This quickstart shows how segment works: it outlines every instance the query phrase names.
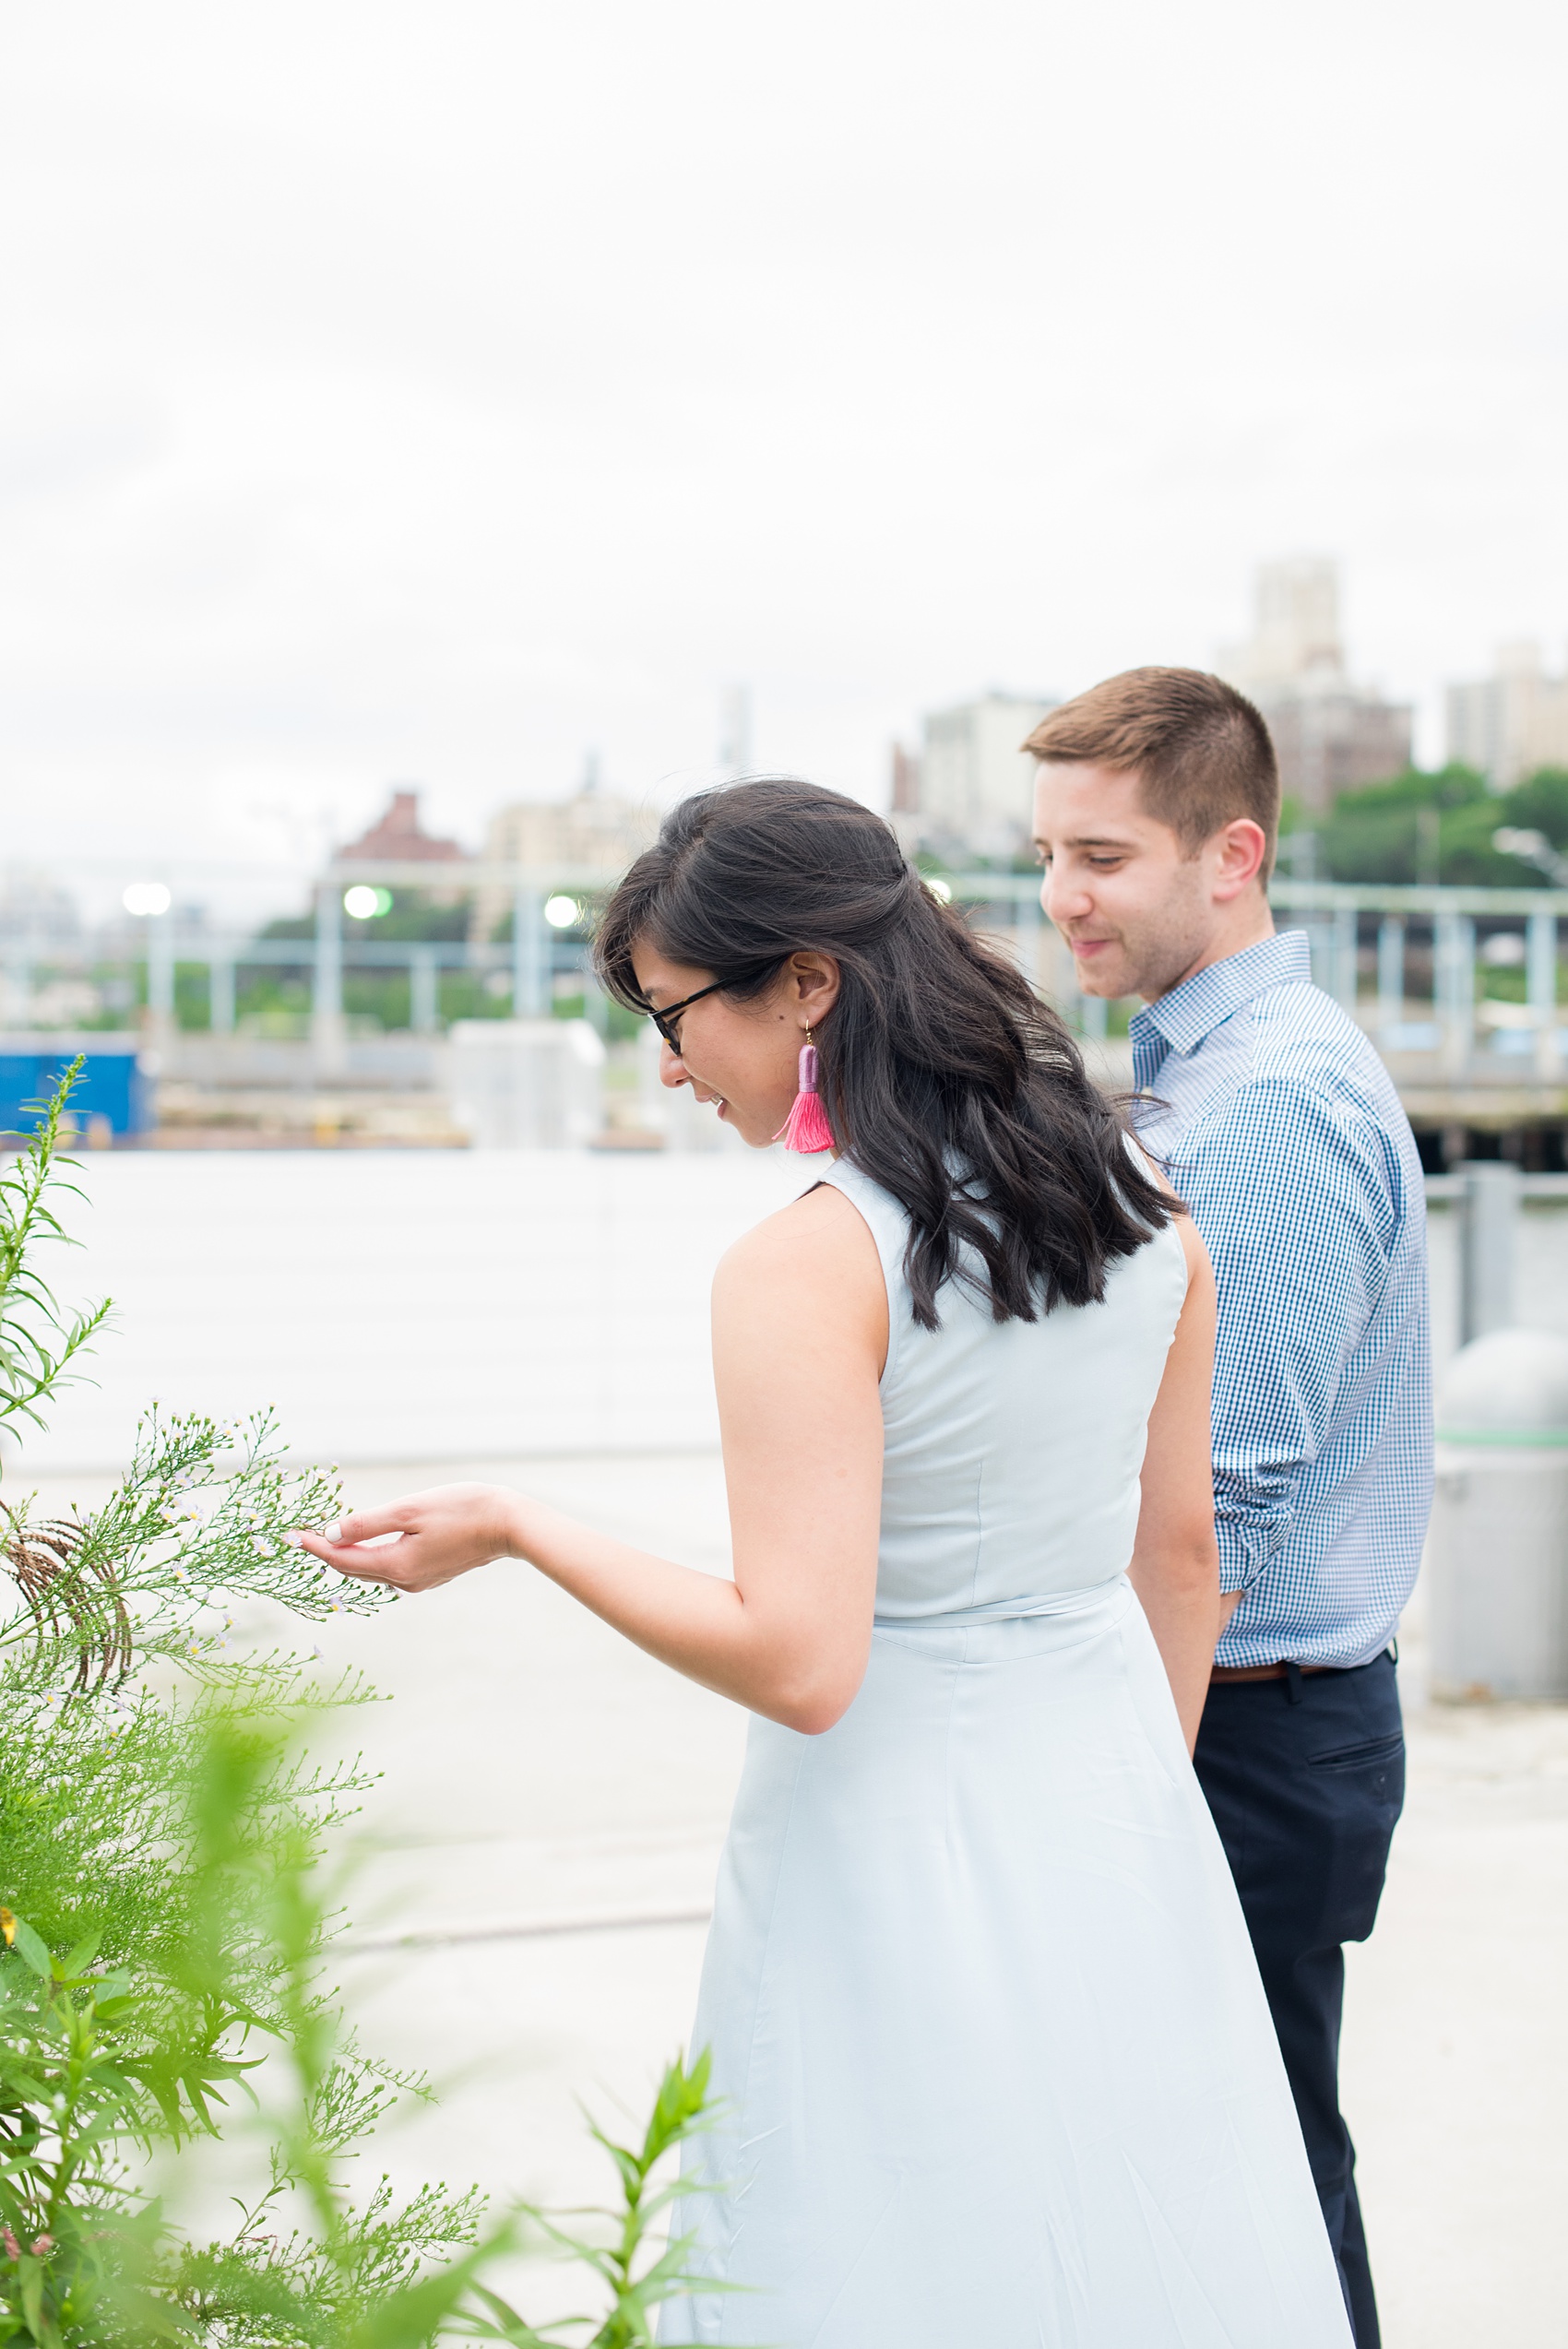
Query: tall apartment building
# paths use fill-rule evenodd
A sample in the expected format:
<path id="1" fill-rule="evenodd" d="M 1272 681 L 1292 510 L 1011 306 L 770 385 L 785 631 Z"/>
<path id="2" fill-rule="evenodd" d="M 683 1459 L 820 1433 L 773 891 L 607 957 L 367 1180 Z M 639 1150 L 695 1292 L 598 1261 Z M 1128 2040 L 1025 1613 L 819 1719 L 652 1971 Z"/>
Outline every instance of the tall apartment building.
<path id="1" fill-rule="evenodd" d="M 1263 565 L 1256 577 L 1253 634 L 1247 643 L 1220 655 L 1218 670 L 1253 700 L 1268 725 L 1279 763 L 1283 793 L 1313 813 L 1324 811 L 1337 793 L 1395 776 L 1410 764 L 1413 710 L 1352 681 L 1347 669 L 1341 632 L 1337 565 L 1313 557 Z"/>
<path id="2" fill-rule="evenodd" d="M 1491 678 L 1450 685 L 1446 692 L 1446 757 L 1485 774 L 1497 789 L 1505 789 L 1542 766 L 1568 767 L 1568 673 L 1552 676 L 1544 670 L 1540 647 L 1523 640 L 1499 647 L 1496 670 Z"/>
<path id="3" fill-rule="evenodd" d="M 545 886 L 593 876 L 608 884 L 657 838 L 659 818 L 656 811 L 602 791 L 591 776 L 569 800 L 551 801 L 518 801 L 504 807 L 492 815 L 483 851 L 487 861 L 525 867 Z M 489 939 L 496 923 L 512 908 L 511 892 L 487 886 L 477 893 L 470 933 L 475 939 Z"/>
<path id="4" fill-rule="evenodd" d="M 928 715 L 923 722 L 921 753 L 918 762 L 895 748 L 895 808 L 905 819 L 917 818 L 920 836 L 936 848 L 1006 857 L 1016 854 L 1028 837 L 1035 762 L 1019 746 L 1057 701 L 1055 697 L 1026 696 L 992 692 L 960 706 Z"/>

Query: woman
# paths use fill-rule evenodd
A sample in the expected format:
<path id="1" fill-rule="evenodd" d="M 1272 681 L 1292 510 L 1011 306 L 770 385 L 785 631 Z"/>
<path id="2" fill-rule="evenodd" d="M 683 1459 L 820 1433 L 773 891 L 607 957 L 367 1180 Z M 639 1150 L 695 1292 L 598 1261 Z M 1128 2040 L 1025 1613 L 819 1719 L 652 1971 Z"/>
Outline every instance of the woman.
<path id="1" fill-rule="evenodd" d="M 649 1652 L 752 1711 L 748 1754 L 719 1886 L 695 2039 L 712 2047 L 719 2123 L 691 2150 L 679 2225 L 695 2233 L 694 2269 L 716 2287 L 666 2308 L 662 2339 L 861 2349 L 1341 2348 L 1350 2339 L 1294 2114 L 1229 1872 L 1189 1764 L 1218 1619 L 1206 1429 L 1215 1303 L 1202 1243 L 1134 1154 L 1059 1021 L 908 869 L 886 825 L 857 803 L 802 783 L 769 780 L 688 799 L 615 891 L 600 931 L 599 968 L 618 1000 L 650 1011 L 664 1039 L 664 1082 L 688 1085 L 755 1147 L 781 1132 L 837 1145 L 816 1187 L 732 1248 L 714 1283 L 714 1355 L 733 1536 L 732 1584 L 646 1556 L 508 1490 L 449 1486 L 351 1519 L 311 1548 L 341 1570 L 422 1590 L 500 1556 L 528 1560 Z"/>

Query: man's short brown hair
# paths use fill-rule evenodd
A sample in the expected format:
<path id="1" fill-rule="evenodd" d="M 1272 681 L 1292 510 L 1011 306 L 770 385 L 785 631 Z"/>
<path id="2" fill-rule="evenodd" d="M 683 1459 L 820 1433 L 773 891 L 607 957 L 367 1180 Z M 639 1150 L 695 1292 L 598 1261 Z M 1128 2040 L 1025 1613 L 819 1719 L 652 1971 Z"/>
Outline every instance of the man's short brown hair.
<path id="1" fill-rule="evenodd" d="M 1247 817 L 1262 827 L 1267 843 L 1261 877 L 1265 883 L 1273 866 L 1279 817 L 1280 792 L 1276 753 L 1264 719 L 1250 700 L 1216 675 L 1189 669 L 1144 667 L 1111 678 L 1050 712 L 1021 747 L 1043 761 L 1100 765 L 1138 777 L 1146 812 L 1173 830 L 1190 857 L 1226 823 Z"/>

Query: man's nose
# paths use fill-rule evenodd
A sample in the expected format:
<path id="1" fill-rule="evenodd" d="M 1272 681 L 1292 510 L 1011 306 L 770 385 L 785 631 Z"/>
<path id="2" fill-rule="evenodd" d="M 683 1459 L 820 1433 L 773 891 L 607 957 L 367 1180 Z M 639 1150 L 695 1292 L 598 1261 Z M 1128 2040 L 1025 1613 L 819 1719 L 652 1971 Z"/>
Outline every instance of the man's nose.
<path id="1" fill-rule="evenodd" d="M 674 1089 L 690 1082 L 683 1062 L 668 1042 L 661 1039 L 659 1068 L 659 1078 L 663 1086 Z"/>
<path id="2" fill-rule="evenodd" d="M 1093 909 L 1093 896 L 1083 884 L 1053 863 L 1048 871 L 1041 887 L 1040 901 L 1047 917 L 1059 926 L 1072 920 L 1085 919 Z"/>

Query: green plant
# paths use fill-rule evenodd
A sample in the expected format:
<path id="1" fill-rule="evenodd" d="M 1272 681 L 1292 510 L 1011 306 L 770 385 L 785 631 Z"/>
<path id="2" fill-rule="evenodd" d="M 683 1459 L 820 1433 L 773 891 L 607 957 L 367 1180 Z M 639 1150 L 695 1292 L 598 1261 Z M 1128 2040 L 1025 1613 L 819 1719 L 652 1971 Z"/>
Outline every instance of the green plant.
<path id="1" fill-rule="evenodd" d="M 0 1175 L 0 1429 L 23 1421 L 42 1425 L 39 1406 L 65 1382 L 72 1363 L 102 1326 L 110 1309 L 107 1300 L 89 1311 L 65 1314 L 36 1264 L 40 1244 L 68 1240 L 51 1204 L 51 1192 L 74 1189 L 60 1174 L 59 1146 L 62 1114 L 82 1061 L 77 1058 L 56 1088 L 29 1145 Z"/>
<path id="2" fill-rule="evenodd" d="M 0 1910 L 0 1931 L 12 1958 L 0 1962 L 0 2341 L 40 2344 L 40 2349 L 112 2339 L 106 2319 L 151 2340 L 178 2331 L 130 2278 L 156 2230 L 156 2215 L 125 2189 L 113 2147 L 137 2126 L 137 2088 L 112 2042 L 131 1999 L 124 1973 L 87 1974 L 96 1953 L 89 1941 L 62 1960 L 52 1955 L 36 1932 L 8 1908 Z"/>
<path id="3" fill-rule="evenodd" d="M 593 2136 L 614 2164 L 621 2189 L 620 2205 L 569 2214 L 600 2224 L 608 2239 L 600 2245 L 535 2210 L 527 2214 L 552 2244 L 598 2274 L 612 2296 L 608 2314 L 564 2319 L 548 2334 L 536 2331 L 493 2291 L 476 2282 L 472 2296 L 476 2308 L 464 2314 L 458 2328 L 461 2337 L 502 2340 L 524 2349 L 557 2349 L 561 2333 L 596 2325 L 587 2349 L 653 2349 L 653 2310 L 697 2281 L 685 2266 L 690 2238 L 680 2238 L 647 2258 L 649 2233 L 679 2190 L 671 2184 L 655 2184 L 655 2174 L 670 2153 L 706 2124 L 708 2112 L 709 2058 L 705 2051 L 689 2070 L 679 2058 L 667 2069 L 640 2146 L 621 2145 L 590 2123 Z M 704 2279 L 704 2293 L 730 2288 Z"/>
<path id="4" fill-rule="evenodd" d="M 235 1424 L 152 1410 L 141 1425 L 128 1475 L 98 1512 L 41 1518 L 30 1498 L 0 1509 L 0 2342 L 23 2349 L 133 2349 L 172 2339 L 220 2349 L 414 2349 L 457 2338 L 549 2343 L 481 2281 L 491 2262 L 526 2241 L 547 2241 L 588 2260 L 612 2304 L 592 2338 L 608 2349 L 647 2343 L 649 2309 L 684 2284 L 683 2244 L 649 2252 L 647 2229 L 669 2198 L 649 2172 L 702 2119 L 707 2064 L 670 2068 L 642 2148 L 614 2148 L 624 2203 L 606 2244 L 518 2208 L 482 2229 L 482 2198 L 428 2186 L 398 2201 L 385 2179 L 356 2201 L 349 2167 L 399 2100 L 429 2090 L 364 2054 L 324 1987 L 322 1971 L 336 1920 L 322 1869 L 323 1844 L 367 1784 L 361 1767 L 317 1768 L 303 1743 L 313 1720 L 374 1700 L 357 1679 L 319 1688 L 298 1657 L 239 1652 L 229 1637 L 235 1602 L 270 1601 L 304 1621 L 386 1603 L 386 1593 L 328 1574 L 289 1539 L 291 1527 L 340 1513 L 334 1475 L 289 1469 L 269 1413 Z M 67 1077 L 0 1191 L 0 1416 L 34 1422 L 108 1312 L 65 1313 L 34 1268 L 39 1245 L 66 1239 L 50 1201 L 71 1187 L 58 1145 Z M 148 2155 L 199 2169 L 203 2146 L 239 2129 L 262 2130 L 266 2177 L 224 2239 L 193 2244 L 147 2187 Z"/>
<path id="5" fill-rule="evenodd" d="M 595 2349 L 649 2349 L 653 2309 L 687 2285 L 683 2242 L 650 2248 L 649 2236 L 671 2198 L 655 2169 L 705 2118 L 707 2061 L 669 2067 L 640 2146 L 623 2146 L 595 2129 L 618 2174 L 620 2207 L 574 2215 L 577 2227 L 520 2206 L 481 2233 L 482 2199 L 430 2185 L 398 2203 L 385 2177 L 356 2202 L 342 2174 L 402 2095 L 429 2094 L 422 2080 L 370 2061 L 319 1985 L 331 1921 L 311 1826 L 279 1804 L 279 1787 L 298 1786 L 297 1722 L 235 1706 L 232 1693 L 208 1697 L 196 1710 L 182 1771 L 160 1774 L 160 1786 L 175 1790 L 183 1853 L 184 1936 L 165 1966 L 103 1968 L 90 1940 L 61 1960 L 22 1916 L 0 1911 L 8 1956 L 0 1966 L 0 2340 L 59 2349 L 185 2338 L 234 2349 L 421 2349 L 434 2340 L 492 2340 L 549 2349 L 588 2336 Z M 189 2243 L 137 2186 L 126 2150 L 171 2140 L 198 2164 L 202 2141 L 232 2125 L 227 2091 L 244 2085 L 266 2144 L 267 2179 L 224 2239 Z M 538 2330 L 482 2281 L 485 2269 L 506 2251 L 542 2245 L 586 2263 L 606 2287 L 608 2311 Z M 205 2027 L 177 2049 L 169 2043 L 168 1995 L 172 1985 Z M 249 1940 L 264 1956 L 256 2004 L 237 1991 L 235 1949 Z"/>

